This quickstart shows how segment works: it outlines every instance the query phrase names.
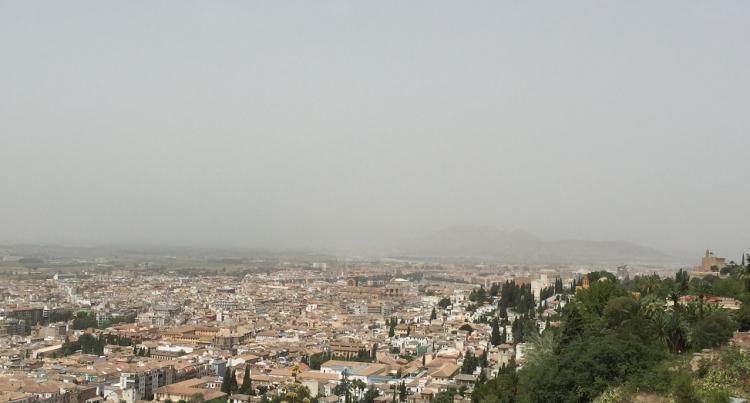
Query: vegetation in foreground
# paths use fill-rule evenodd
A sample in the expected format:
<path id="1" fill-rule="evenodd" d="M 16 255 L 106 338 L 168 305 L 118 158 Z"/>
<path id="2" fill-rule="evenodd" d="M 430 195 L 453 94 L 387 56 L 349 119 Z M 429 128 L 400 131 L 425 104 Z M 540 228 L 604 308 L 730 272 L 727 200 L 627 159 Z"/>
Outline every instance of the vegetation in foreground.
<path id="1" fill-rule="evenodd" d="M 474 403 L 515 402 L 630 402 L 635 395 L 652 395 L 666 401 L 683 402 L 730 402 L 730 396 L 750 396 L 750 355 L 725 345 L 736 330 L 749 331 L 750 325 L 750 264 L 731 264 L 718 276 L 690 279 L 687 272 L 679 271 L 674 278 L 661 279 L 655 275 L 619 281 L 609 272 L 589 273 L 591 284 L 588 289 L 579 289 L 554 323 L 540 335 L 530 337 L 531 349 L 522 368 L 516 370 L 514 363 L 500 372 L 497 377 L 477 385 L 471 397 Z M 743 302 L 741 309 L 731 311 L 706 301 L 710 295 L 735 298 Z M 708 355 L 696 364 L 692 353 L 715 348 L 715 354 Z M 687 303 L 685 295 L 693 295 Z"/>

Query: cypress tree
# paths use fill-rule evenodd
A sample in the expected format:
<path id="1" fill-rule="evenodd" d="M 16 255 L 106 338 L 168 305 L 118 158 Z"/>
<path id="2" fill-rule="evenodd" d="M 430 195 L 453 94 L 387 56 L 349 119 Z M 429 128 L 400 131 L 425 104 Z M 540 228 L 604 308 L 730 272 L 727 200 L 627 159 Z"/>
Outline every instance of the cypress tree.
<path id="1" fill-rule="evenodd" d="M 232 394 L 233 394 L 237 393 L 238 389 L 238 383 L 237 383 L 235 370 L 232 370 L 231 373 L 230 386 L 230 390 Z"/>
<path id="2" fill-rule="evenodd" d="M 231 379 L 232 373 L 231 369 L 227 366 L 224 376 L 222 380 L 221 391 L 222 392 L 227 394 L 228 396 L 231 392 Z"/>
<path id="3" fill-rule="evenodd" d="M 498 320 L 496 319 L 493 323 L 492 327 L 491 340 L 491 344 L 494 346 L 501 344 L 501 337 L 500 333 Z"/>
<path id="4" fill-rule="evenodd" d="M 239 389 L 240 393 L 250 395 L 254 395 L 254 393 L 251 382 L 250 375 L 249 366 L 247 365 L 246 364 L 243 378 L 243 382 L 241 388 Z"/>

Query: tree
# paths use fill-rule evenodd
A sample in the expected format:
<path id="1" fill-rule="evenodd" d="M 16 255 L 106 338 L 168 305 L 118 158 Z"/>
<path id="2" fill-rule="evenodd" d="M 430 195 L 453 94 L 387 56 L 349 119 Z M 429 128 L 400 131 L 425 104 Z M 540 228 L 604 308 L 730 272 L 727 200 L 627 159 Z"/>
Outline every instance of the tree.
<path id="1" fill-rule="evenodd" d="M 437 315 L 435 307 L 433 307 L 431 313 L 430 317 L 430 321 L 437 319 Z"/>
<path id="2" fill-rule="evenodd" d="M 699 319 L 695 324 L 691 333 L 691 345 L 696 350 L 700 350 L 704 348 L 708 348 L 715 347 L 729 340 L 733 335 L 734 331 L 737 327 L 735 322 L 730 318 L 726 312 L 722 311 L 716 311 L 711 313 L 704 318 Z"/>
<path id="3" fill-rule="evenodd" d="M 689 288 L 689 273 L 681 268 L 675 275 L 675 281 L 678 287 L 677 291 L 681 294 L 683 294 L 687 292 Z"/>
<path id="4" fill-rule="evenodd" d="M 98 328 L 98 323 L 95 314 L 91 313 L 90 315 L 86 312 L 82 311 L 77 313 L 75 318 L 73 322 L 73 329 L 77 330 L 81 330 L 89 328 Z"/>
<path id="5" fill-rule="evenodd" d="M 712 286 L 707 282 L 701 279 L 695 279 L 690 283 L 690 287 L 695 294 L 696 294 L 698 298 L 699 314 L 699 318 L 703 318 L 704 314 L 704 301 L 705 297 L 710 290 Z"/>
<path id="6" fill-rule="evenodd" d="M 246 365 L 245 368 L 242 385 L 239 390 L 239 393 L 249 395 L 255 395 L 254 390 L 251 383 L 249 365 Z"/>
<path id="7" fill-rule="evenodd" d="M 227 367 L 224 376 L 222 380 L 221 391 L 222 392 L 227 394 L 227 395 L 231 394 L 231 385 L 232 371 L 230 367 Z"/>
<path id="8" fill-rule="evenodd" d="M 500 333 L 499 324 L 497 319 L 493 321 L 492 328 L 491 336 L 490 340 L 492 345 L 496 346 L 502 343 L 502 337 Z"/>
<path id="9" fill-rule="evenodd" d="M 78 340 L 78 344 L 83 354 L 103 355 L 104 344 L 103 340 L 98 339 L 94 336 L 85 332 L 84 334 L 80 336 Z"/>
<path id="10" fill-rule="evenodd" d="M 565 291 L 564 290 L 562 279 L 560 279 L 559 277 L 555 279 L 554 290 L 555 294 L 561 294 Z"/>
<path id="11" fill-rule="evenodd" d="M 471 396 L 472 403 L 486 402 L 509 403 L 514 403 L 517 401 L 518 387 L 518 376 L 515 370 L 515 365 L 511 362 L 512 366 L 502 368 L 499 372 L 497 377 L 488 381 L 481 383 L 478 382 Z"/>
<path id="12" fill-rule="evenodd" d="M 346 369 L 342 374 L 342 378 L 336 386 L 333 391 L 335 395 L 344 397 L 345 403 L 351 403 L 351 382 L 349 381 L 348 372 Z"/>
<path id="13" fill-rule="evenodd" d="M 631 296 L 623 296 L 610 299 L 604 309 L 603 316 L 607 327 L 614 329 L 619 327 L 637 316 L 639 312 L 639 305 Z"/>
<path id="14" fill-rule="evenodd" d="M 565 347 L 556 349 L 555 353 L 524 367 L 520 374 L 527 400 L 538 402 L 591 402 L 608 387 L 624 382 L 628 377 L 651 368 L 664 357 L 663 348 L 647 342 L 632 332 L 610 332 L 602 332 L 599 337 L 584 337 L 571 339 Z"/>
<path id="15" fill-rule="evenodd" d="M 459 371 L 463 374 L 473 374 L 475 370 L 478 365 L 478 361 L 475 355 L 472 351 L 467 351 L 462 364 L 461 371 Z"/>
<path id="16" fill-rule="evenodd" d="M 399 386 L 399 400 L 402 402 L 406 401 L 407 395 L 407 389 L 405 383 L 405 381 L 402 381 Z"/>
<path id="17" fill-rule="evenodd" d="M 365 393 L 361 401 L 361 403 L 374 403 L 375 399 L 379 396 L 377 389 L 369 388 L 368 388 Z"/>
<path id="18" fill-rule="evenodd" d="M 478 362 L 478 365 L 483 369 L 487 367 L 488 363 L 488 350 L 489 349 L 485 348 Z"/>
<path id="19" fill-rule="evenodd" d="M 237 384 L 237 374 L 232 369 L 232 379 L 230 384 L 229 389 L 232 393 L 233 394 L 237 393 L 237 391 L 239 388 Z"/>
<path id="20" fill-rule="evenodd" d="M 736 313 L 735 318 L 738 324 L 738 330 L 745 332 L 750 330 L 750 305 L 744 303 L 740 309 Z"/>
<path id="21" fill-rule="evenodd" d="M 742 262 L 740 266 L 737 271 L 737 277 L 744 282 L 745 287 L 745 291 L 750 292 L 750 253 L 746 254 L 743 254 L 742 258 Z"/>

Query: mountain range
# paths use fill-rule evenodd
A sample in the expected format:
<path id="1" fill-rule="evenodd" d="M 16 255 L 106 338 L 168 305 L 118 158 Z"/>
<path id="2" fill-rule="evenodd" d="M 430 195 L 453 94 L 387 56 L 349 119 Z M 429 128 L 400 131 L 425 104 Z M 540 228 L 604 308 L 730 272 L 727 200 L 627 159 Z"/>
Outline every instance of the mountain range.
<path id="1" fill-rule="evenodd" d="M 484 259 L 514 263 L 659 263 L 680 261 L 680 259 L 665 254 L 653 248 L 623 241 L 560 240 L 554 241 L 543 240 L 533 234 L 522 230 L 504 231 L 491 227 L 455 226 L 436 231 L 424 237 L 403 241 L 388 252 L 394 256 Z"/>

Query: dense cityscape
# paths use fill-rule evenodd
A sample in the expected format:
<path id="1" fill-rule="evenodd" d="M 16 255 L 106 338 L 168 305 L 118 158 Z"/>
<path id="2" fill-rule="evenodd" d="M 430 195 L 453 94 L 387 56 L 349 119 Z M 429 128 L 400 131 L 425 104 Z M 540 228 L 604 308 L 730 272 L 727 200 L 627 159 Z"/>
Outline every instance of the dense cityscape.
<path id="1" fill-rule="evenodd" d="M 7 251 L 2 263 L 0 322 L 0 397 L 3 401 L 72 403 L 157 401 L 268 402 L 405 402 L 414 403 L 606 400 L 606 395 L 629 394 L 645 399 L 674 394 L 672 382 L 648 384 L 639 379 L 651 368 L 667 364 L 685 366 L 668 377 L 704 371 L 693 387 L 730 397 L 748 393 L 748 359 L 742 352 L 750 347 L 750 311 L 747 307 L 749 264 L 727 260 L 707 251 L 695 267 L 677 269 L 668 265 L 507 265 L 483 263 L 446 263 L 392 259 L 332 258 L 310 261 L 303 257 L 238 258 L 155 256 L 145 262 L 137 257 L 26 257 Z M 616 338 L 602 350 L 574 344 L 585 332 L 600 332 L 595 342 Z M 578 389 L 570 389 L 564 370 L 595 380 Z M 617 352 L 644 331 L 648 334 L 637 352 Z M 565 342 L 577 357 L 555 357 L 558 368 L 548 361 Z M 596 368 L 602 359 L 616 360 L 623 368 Z M 553 381 L 544 371 L 558 374 Z"/>

